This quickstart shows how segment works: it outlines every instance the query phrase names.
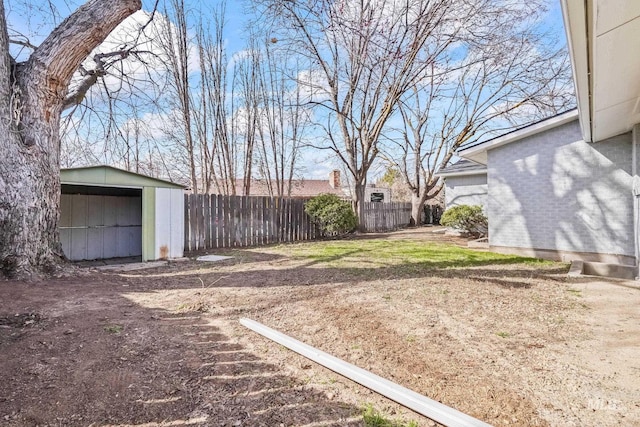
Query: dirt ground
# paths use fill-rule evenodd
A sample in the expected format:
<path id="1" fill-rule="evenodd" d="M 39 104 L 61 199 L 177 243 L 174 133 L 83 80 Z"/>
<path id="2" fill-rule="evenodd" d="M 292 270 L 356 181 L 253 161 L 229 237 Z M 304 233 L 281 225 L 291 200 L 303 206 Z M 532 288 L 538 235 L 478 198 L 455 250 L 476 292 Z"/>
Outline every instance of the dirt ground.
<path id="1" fill-rule="evenodd" d="M 242 317 L 254 319 L 311 345 L 496 426 L 640 426 L 640 288 L 634 283 L 584 277 L 566 278 L 567 266 L 560 264 L 535 265 L 523 264 L 485 265 L 465 268 L 377 268 L 373 270 L 331 267 L 315 261 L 288 256 L 295 250 L 290 246 L 219 252 L 235 258 L 215 263 L 188 261 L 145 270 L 125 272 L 81 269 L 71 277 L 36 283 L 0 282 L 0 426 L 362 426 L 362 408 L 368 404 L 396 420 L 414 420 L 422 427 L 436 424 L 242 327 L 237 320 Z M 428 228 L 395 233 L 384 238 L 429 240 L 444 239 L 463 245 L 463 240 L 435 235 Z"/>

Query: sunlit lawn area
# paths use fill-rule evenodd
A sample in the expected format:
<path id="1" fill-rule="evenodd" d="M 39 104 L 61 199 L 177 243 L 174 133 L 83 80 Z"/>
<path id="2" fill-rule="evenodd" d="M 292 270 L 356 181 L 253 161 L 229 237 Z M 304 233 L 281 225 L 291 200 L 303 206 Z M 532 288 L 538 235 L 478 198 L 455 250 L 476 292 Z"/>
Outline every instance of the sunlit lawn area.
<path id="1" fill-rule="evenodd" d="M 525 264 L 529 266 L 538 266 L 545 269 L 554 268 L 566 268 L 564 264 L 532 258 L 510 255 L 506 255 L 480 250 L 466 248 L 452 243 L 424 242 L 412 240 L 395 240 L 377 238 L 331 241 L 320 241 L 278 246 L 267 249 L 269 253 L 283 255 L 292 259 L 302 261 L 306 260 L 316 265 L 328 268 L 368 269 L 408 267 L 410 269 L 419 268 L 424 270 L 473 267 L 490 265 Z"/>

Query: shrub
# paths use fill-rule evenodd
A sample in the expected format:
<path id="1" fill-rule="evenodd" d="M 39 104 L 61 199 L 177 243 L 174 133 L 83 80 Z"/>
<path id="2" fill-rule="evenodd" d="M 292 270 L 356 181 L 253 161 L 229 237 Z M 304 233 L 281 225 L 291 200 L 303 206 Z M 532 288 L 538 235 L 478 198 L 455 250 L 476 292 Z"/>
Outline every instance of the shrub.
<path id="1" fill-rule="evenodd" d="M 475 236 L 483 236 L 487 234 L 488 228 L 488 221 L 486 216 L 484 215 L 482 206 L 476 205 L 459 205 L 448 209 L 444 212 L 440 220 L 440 224 L 445 226 L 454 228 Z"/>
<path id="2" fill-rule="evenodd" d="M 324 234 L 344 234 L 353 231 L 357 225 L 357 217 L 353 211 L 350 203 L 341 199 L 336 195 L 332 194 L 321 194 L 305 202 L 305 212 L 315 221 L 319 224 Z"/>

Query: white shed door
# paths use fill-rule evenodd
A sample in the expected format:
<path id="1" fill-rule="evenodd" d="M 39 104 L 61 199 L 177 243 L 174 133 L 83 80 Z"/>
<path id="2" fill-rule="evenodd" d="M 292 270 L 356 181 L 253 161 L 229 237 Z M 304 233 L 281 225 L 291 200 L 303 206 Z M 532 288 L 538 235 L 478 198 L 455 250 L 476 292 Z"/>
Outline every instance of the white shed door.
<path id="1" fill-rule="evenodd" d="M 183 256 L 184 242 L 184 191 L 181 189 L 156 188 L 156 234 L 155 239 L 156 243 L 155 254 L 156 259 L 179 258 Z"/>

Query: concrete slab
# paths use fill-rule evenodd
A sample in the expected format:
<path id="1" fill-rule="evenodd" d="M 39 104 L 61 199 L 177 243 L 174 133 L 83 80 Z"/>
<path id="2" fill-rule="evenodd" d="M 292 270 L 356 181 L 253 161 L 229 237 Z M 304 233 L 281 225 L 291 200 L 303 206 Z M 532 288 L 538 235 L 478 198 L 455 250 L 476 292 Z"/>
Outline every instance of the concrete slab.
<path id="1" fill-rule="evenodd" d="M 583 274 L 584 265 L 583 261 L 579 260 L 574 260 L 571 262 L 571 266 L 569 272 L 566 274 L 570 277 L 575 277 L 579 276 Z"/>
<path id="2" fill-rule="evenodd" d="M 584 262 L 584 265 L 582 273 L 585 275 L 609 277 L 629 280 L 633 280 L 636 278 L 637 268 L 632 266 L 608 263 L 588 262 Z"/>
<path id="3" fill-rule="evenodd" d="M 124 264 L 116 264 L 101 266 L 99 266 L 93 267 L 98 270 L 109 271 L 124 271 L 126 272 L 152 268 L 164 266 L 169 263 L 166 261 L 157 261 L 153 262 L 130 263 Z"/>

